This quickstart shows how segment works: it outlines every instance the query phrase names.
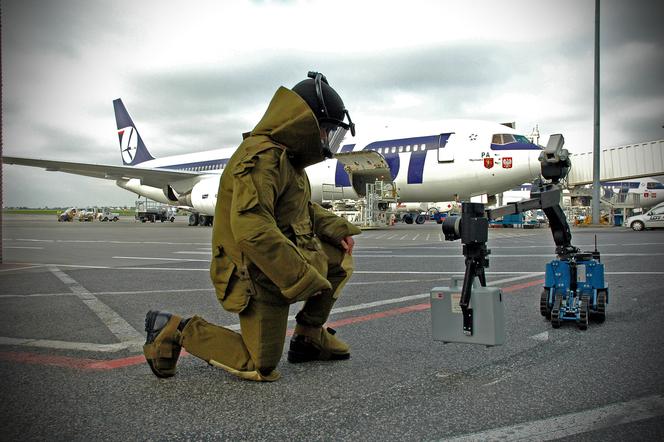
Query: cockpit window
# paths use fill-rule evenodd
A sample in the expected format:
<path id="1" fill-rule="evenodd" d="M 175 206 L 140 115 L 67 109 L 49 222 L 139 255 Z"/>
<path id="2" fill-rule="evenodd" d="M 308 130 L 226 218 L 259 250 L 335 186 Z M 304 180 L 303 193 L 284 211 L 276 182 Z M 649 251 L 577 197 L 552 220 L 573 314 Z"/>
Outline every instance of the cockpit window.
<path id="1" fill-rule="evenodd" d="M 646 185 L 647 189 L 651 190 L 654 189 L 664 189 L 664 184 L 657 182 L 647 182 Z"/>
<path id="2" fill-rule="evenodd" d="M 504 134 L 494 134 L 492 138 L 492 144 L 503 145 L 510 144 L 518 142 L 527 144 L 532 143 L 526 137 L 522 135 Z"/>

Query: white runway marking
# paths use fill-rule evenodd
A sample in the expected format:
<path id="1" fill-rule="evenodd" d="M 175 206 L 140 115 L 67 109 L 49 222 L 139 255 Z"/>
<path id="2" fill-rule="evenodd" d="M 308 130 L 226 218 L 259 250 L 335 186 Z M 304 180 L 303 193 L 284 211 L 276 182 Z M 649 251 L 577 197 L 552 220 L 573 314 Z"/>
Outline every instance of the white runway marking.
<path id="1" fill-rule="evenodd" d="M 96 296 L 123 295 L 135 295 L 158 294 L 170 294 L 181 293 L 185 294 L 189 293 L 214 292 L 214 288 L 210 283 L 210 286 L 206 288 L 194 289 L 181 289 L 167 290 L 163 289 L 155 290 L 120 291 L 115 291 L 97 292 L 91 293 Z M 45 293 L 23 294 L 18 294 L 0 295 L 0 299 L 9 298 L 20 298 L 43 297 L 52 297 L 73 296 L 77 296 L 71 292 L 65 292 L 63 293 Z"/>
<path id="2" fill-rule="evenodd" d="M 375 255 L 367 255 L 354 253 L 353 257 L 367 258 L 368 257 L 377 258 L 375 257 L 384 258 L 452 258 L 463 259 L 463 256 L 458 254 L 450 255 L 435 254 L 431 255 L 405 255 L 397 254 Z M 602 253 L 601 257 L 635 257 L 664 256 L 664 253 L 656 252 L 651 253 Z M 509 254 L 503 255 L 495 254 L 491 254 L 490 258 L 529 258 L 539 257 L 550 258 L 555 256 L 552 254 Z"/>
<path id="3" fill-rule="evenodd" d="M 83 351 L 107 353 L 120 351 L 128 349 L 139 352 L 146 338 L 142 338 L 113 344 L 104 344 L 77 342 L 60 341 L 56 340 L 28 339 L 0 337 L 0 345 L 17 346 L 40 348 L 47 348 L 61 350 Z"/>
<path id="4" fill-rule="evenodd" d="M 202 251 L 179 251 L 171 252 L 174 254 L 187 254 L 202 255 L 206 255 L 211 256 L 211 251 L 209 250 L 204 252 Z"/>
<path id="5" fill-rule="evenodd" d="M 7 249 L 36 249 L 40 250 L 45 248 L 42 247 L 39 247 L 23 246 L 5 246 L 2 248 Z"/>
<path id="6" fill-rule="evenodd" d="M 153 260 L 174 261 L 178 261 L 183 262 L 181 261 L 205 262 L 209 262 L 209 259 L 204 260 L 200 259 L 188 258 L 174 258 L 152 257 L 147 257 L 125 256 L 113 256 L 112 259 L 120 259 L 143 260 Z"/>
<path id="7" fill-rule="evenodd" d="M 447 439 L 443 440 L 448 442 L 485 441 L 497 441 L 502 440 L 517 441 L 534 440 L 543 441 L 560 439 L 575 435 L 654 418 L 664 416 L 664 398 L 660 395 L 654 395 L 629 401 L 616 403 L 597 408 L 535 421 L 528 422 Z"/>
<path id="8" fill-rule="evenodd" d="M 55 266 L 50 266 L 49 270 L 69 288 L 92 312 L 96 314 L 114 335 L 122 342 L 140 340 L 143 336 L 112 309 L 102 302 L 68 275 Z"/>

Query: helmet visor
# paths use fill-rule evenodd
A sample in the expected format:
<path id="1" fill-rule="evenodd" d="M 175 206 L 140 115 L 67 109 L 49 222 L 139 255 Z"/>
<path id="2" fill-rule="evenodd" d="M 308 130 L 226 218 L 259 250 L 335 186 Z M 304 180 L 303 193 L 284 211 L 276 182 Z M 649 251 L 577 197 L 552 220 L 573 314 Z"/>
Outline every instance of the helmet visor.
<path id="1" fill-rule="evenodd" d="M 345 123 L 344 121 L 329 117 L 321 118 L 319 121 L 322 127 L 330 125 L 335 125 L 340 127 L 346 130 L 346 131 L 350 131 L 352 136 L 355 136 L 355 125 L 352 121 L 348 110 L 344 109 L 344 118 L 348 118 L 348 123 Z"/>
<path id="2" fill-rule="evenodd" d="M 332 154 L 337 153 L 348 131 L 344 128 L 340 126 L 329 126 L 329 128 L 325 128 L 327 135 L 327 146 L 329 150 Z"/>

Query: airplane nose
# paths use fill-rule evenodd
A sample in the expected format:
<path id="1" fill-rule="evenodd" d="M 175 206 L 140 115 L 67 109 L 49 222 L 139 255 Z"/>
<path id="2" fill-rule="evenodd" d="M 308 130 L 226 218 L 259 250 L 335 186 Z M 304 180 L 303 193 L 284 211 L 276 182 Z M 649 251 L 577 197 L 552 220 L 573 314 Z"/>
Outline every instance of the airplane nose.
<path id="1" fill-rule="evenodd" d="M 530 175 L 532 179 L 539 177 L 541 173 L 541 165 L 539 161 L 539 156 L 542 150 L 538 149 L 539 150 L 528 150 L 528 163 Z"/>

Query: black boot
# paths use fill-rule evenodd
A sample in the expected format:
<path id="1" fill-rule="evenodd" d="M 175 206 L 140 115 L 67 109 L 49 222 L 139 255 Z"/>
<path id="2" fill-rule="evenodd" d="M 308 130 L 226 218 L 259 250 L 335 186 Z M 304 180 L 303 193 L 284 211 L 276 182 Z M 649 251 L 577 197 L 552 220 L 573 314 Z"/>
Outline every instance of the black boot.
<path id="1" fill-rule="evenodd" d="M 180 337 L 180 331 L 178 327 L 183 320 L 180 317 L 167 312 L 153 311 L 152 310 L 147 313 L 145 320 L 145 330 L 147 334 L 146 342 L 143 348 L 147 362 L 153 372 L 157 377 L 164 378 L 171 377 L 175 375 L 177 361 L 181 352 Z"/>
<path id="2" fill-rule="evenodd" d="M 348 345 L 340 339 L 335 337 L 336 331 L 330 328 L 305 326 L 297 324 L 294 335 L 290 341 L 290 345 L 287 360 L 292 363 L 304 362 L 318 360 L 344 360 L 350 358 L 350 349 Z"/>

